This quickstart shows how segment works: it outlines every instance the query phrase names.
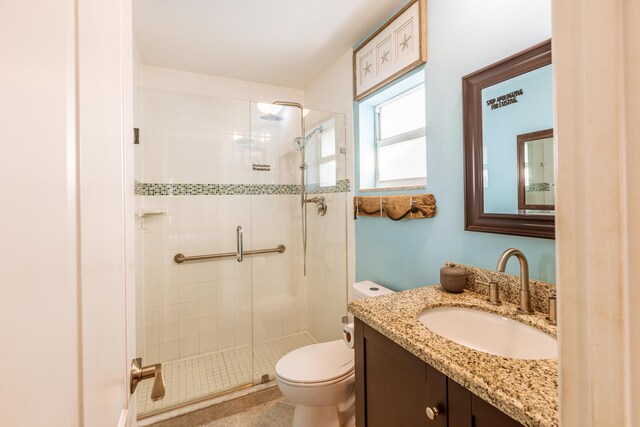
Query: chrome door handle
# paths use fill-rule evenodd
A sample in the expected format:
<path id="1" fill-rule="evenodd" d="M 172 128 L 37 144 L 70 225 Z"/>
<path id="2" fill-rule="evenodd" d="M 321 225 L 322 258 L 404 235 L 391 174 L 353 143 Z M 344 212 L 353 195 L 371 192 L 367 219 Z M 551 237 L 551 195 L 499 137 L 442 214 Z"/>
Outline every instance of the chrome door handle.
<path id="1" fill-rule="evenodd" d="M 155 401 L 161 400 L 165 395 L 165 384 L 161 369 L 161 364 L 158 364 L 142 367 L 142 358 L 137 358 L 132 360 L 130 376 L 130 391 L 132 395 L 135 391 L 139 382 L 146 379 L 154 378 L 154 383 L 152 388 L 151 399 Z"/>
<path id="2" fill-rule="evenodd" d="M 243 233 L 242 226 L 237 226 L 237 261 L 242 263 L 243 259 Z"/>

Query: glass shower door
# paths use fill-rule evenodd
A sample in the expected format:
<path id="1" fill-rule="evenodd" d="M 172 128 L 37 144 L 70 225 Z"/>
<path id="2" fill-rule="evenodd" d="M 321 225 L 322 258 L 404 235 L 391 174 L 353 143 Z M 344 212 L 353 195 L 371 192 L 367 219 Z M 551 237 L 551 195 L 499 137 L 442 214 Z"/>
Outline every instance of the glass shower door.
<path id="1" fill-rule="evenodd" d="M 346 178 L 346 139 L 345 116 L 339 113 L 311 110 L 306 117 L 306 135 L 312 135 L 306 146 L 306 199 L 322 199 L 326 205 L 326 215 L 318 215 L 316 205 L 308 203 L 307 222 L 307 274 L 306 278 L 307 294 L 307 330 L 318 342 L 323 342 L 342 339 L 342 317 L 346 315 L 347 295 L 348 286 L 347 279 L 347 198 L 350 184 Z M 321 128 L 322 132 L 313 134 L 314 130 Z"/>
<path id="2" fill-rule="evenodd" d="M 146 87 L 135 87 L 135 122 L 140 131 L 140 144 L 135 147 L 137 228 L 136 233 L 136 287 L 137 347 L 145 365 L 161 363 L 166 383 L 166 397 L 154 403 L 150 398 L 151 382 L 142 382 L 138 388 L 138 414 L 141 418 L 253 383 L 252 265 L 249 257 L 237 261 L 238 238 L 237 227 L 243 227 L 244 248 L 252 247 L 252 195 L 245 190 L 250 186 L 250 150 L 237 135 L 249 132 L 250 106 L 248 102 L 211 97 L 207 95 Z M 187 257 L 226 254 L 227 256 L 177 262 L 174 257 L 179 253 Z"/>
<path id="3" fill-rule="evenodd" d="M 269 248 L 282 244 L 287 248 L 283 254 L 266 254 L 252 257 L 254 355 L 253 360 L 255 383 L 275 379 L 275 365 L 282 356 L 295 349 L 312 343 L 341 338 L 341 317 L 346 314 L 346 239 L 345 192 L 334 196 L 333 192 L 343 184 L 345 161 L 340 149 L 344 144 L 344 115 L 253 103 L 251 107 L 252 163 L 253 181 L 257 186 L 252 202 L 252 234 L 254 248 Z M 305 190 L 309 198 L 324 197 L 329 203 L 327 215 L 321 217 L 316 214 L 316 204 L 309 202 L 306 216 L 307 250 L 305 255 L 303 240 L 303 211 L 301 201 L 301 174 L 305 171 Z M 304 116 L 305 128 L 301 130 L 301 112 Z M 312 290 L 310 284 L 321 287 Z M 303 150 L 306 157 L 303 165 Z"/>
<path id="4" fill-rule="evenodd" d="M 252 209 L 253 244 L 255 248 L 273 248 L 283 244 L 286 250 L 282 253 L 271 253 L 252 257 L 254 354 L 254 378 L 257 383 L 275 379 L 275 364 L 287 352 L 311 341 L 297 333 L 306 329 L 306 291 L 301 268 L 301 255 L 302 251 L 299 183 L 300 173 L 298 156 L 294 149 L 294 139 L 300 136 L 300 108 L 284 107 L 265 104 L 252 103 L 251 110 L 252 157 L 252 181 L 256 186 Z"/>

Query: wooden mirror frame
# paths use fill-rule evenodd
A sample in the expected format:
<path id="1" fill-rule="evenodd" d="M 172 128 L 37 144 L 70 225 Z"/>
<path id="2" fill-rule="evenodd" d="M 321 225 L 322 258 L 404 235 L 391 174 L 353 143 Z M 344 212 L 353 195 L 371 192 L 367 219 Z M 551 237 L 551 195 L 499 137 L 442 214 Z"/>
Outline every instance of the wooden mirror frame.
<path id="1" fill-rule="evenodd" d="M 517 153 L 518 175 L 518 207 L 519 211 L 530 210 L 555 210 L 555 204 L 527 204 L 526 198 L 525 159 L 526 142 L 531 142 L 538 141 L 550 138 L 553 138 L 553 128 L 539 131 L 523 134 L 517 136 Z"/>
<path id="2" fill-rule="evenodd" d="M 545 66 L 551 64 L 551 40 L 548 40 L 479 70 L 462 78 L 463 88 L 464 149 L 465 175 L 465 230 L 483 232 L 555 239 L 555 215 L 537 215 L 484 213 L 482 117 L 482 89 Z"/>

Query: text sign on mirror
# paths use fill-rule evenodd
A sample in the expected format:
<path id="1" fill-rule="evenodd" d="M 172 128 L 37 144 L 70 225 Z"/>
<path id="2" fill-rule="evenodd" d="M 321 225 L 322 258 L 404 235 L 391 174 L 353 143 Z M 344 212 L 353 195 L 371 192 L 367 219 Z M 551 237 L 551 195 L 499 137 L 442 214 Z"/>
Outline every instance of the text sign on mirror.
<path id="1" fill-rule="evenodd" d="M 486 101 L 486 105 L 491 107 L 492 111 L 493 110 L 504 107 L 518 102 L 517 97 L 523 95 L 525 90 L 520 89 L 515 91 L 514 91 L 498 97 Z"/>

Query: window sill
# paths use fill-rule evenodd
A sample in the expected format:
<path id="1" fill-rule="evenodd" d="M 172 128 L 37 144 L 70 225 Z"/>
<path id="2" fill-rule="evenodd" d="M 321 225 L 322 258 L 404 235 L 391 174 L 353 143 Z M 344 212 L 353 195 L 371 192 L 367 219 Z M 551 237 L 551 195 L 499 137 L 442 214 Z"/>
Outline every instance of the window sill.
<path id="1" fill-rule="evenodd" d="M 370 188 L 362 188 L 358 190 L 363 193 L 370 192 L 381 192 L 392 191 L 407 190 L 422 189 L 426 189 L 426 185 L 409 185 L 405 186 L 384 187 Z"/>

